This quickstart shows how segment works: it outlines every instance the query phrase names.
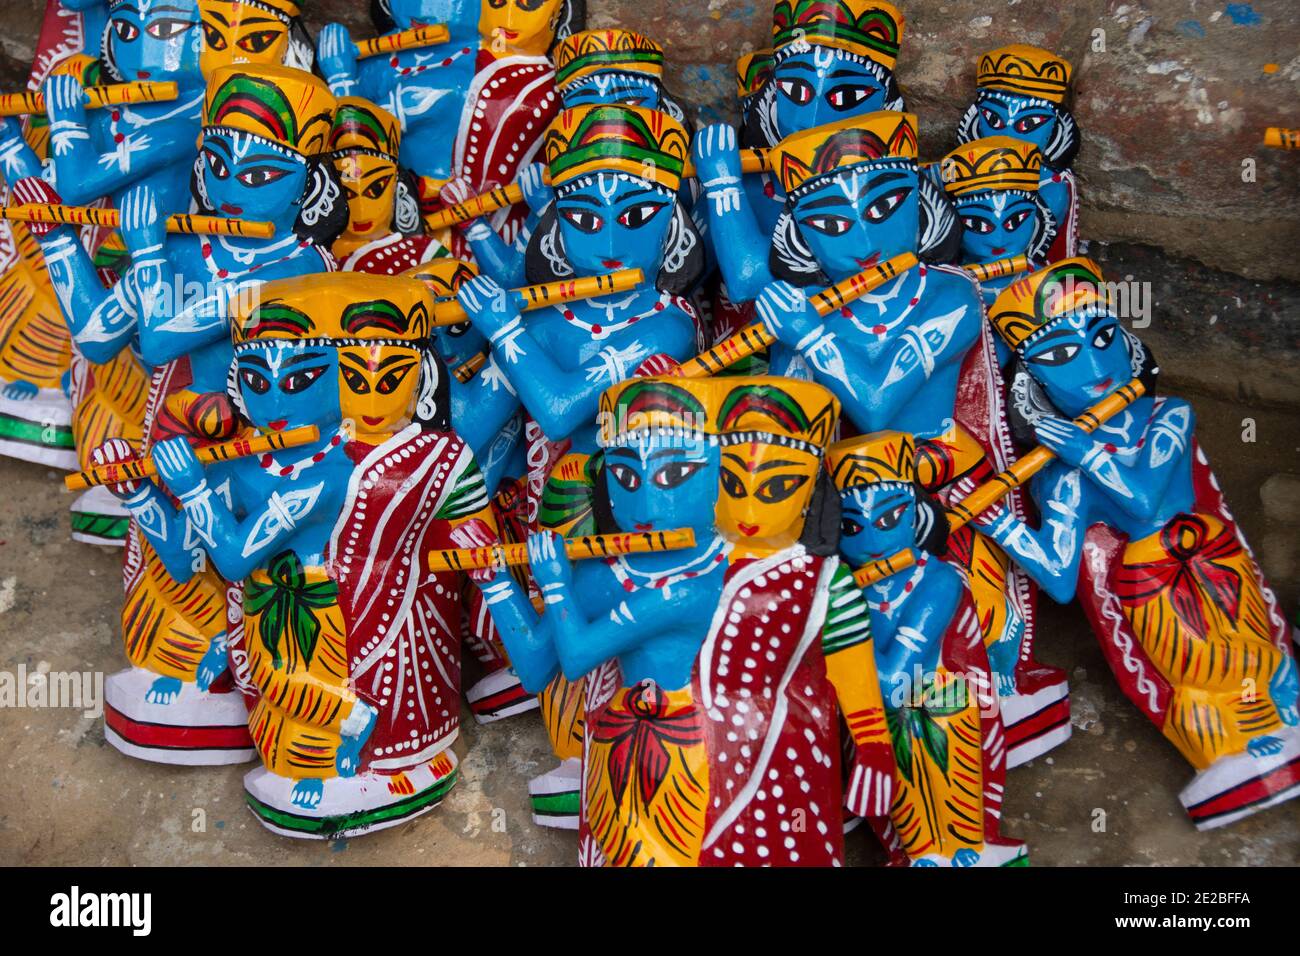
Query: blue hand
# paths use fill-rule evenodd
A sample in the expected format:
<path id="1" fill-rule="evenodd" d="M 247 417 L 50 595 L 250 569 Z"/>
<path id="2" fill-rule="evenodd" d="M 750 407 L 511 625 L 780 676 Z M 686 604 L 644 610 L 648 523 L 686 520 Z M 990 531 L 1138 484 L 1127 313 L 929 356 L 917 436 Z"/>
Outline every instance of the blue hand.
<path id="1" fill-rule="evenodd" d="M 176 700 L 182 689 L 182 683 L 178 678 L 170 677 L 159 677 L 151 686 L 145 697 L 147 702 L 157 704 L 170 704 Z"/>
<path id="2" fill-rule="evenodd" d="M 35 398 L 40 389 L 33 383 L 21 379 L 5 384 L 2 394 L 6 398 L 17 401 L 24 401 Z"/>
<path id="3" fill-rule="evenodd" d="M 295 783 L 291 793 L 291 801 L 294 805 L 307 809 L 313 809 L 319 805 L 323 794 L 323 780 L 313 778 L 300 780 Z"/>

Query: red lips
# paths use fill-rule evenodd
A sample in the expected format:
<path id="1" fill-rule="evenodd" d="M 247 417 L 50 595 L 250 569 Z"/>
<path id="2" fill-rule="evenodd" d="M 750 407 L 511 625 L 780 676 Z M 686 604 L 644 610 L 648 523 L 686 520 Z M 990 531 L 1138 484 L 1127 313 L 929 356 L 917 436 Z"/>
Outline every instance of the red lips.
<path id="1" fill-rule="evenodd" d="M 606 267 L 612 269 L 616 269 L 621 268 L 623 264 L 622 260 L 611 259 L 602 260 L 602 264 Z"/>
<path id="2" fill-rule="evenodd" d="M 364 423 L 371 426 L 377 426 L 383 422 L 383 416 L 367 416 L 363 415 L 362 418 Z"/>
<path id="3" fill-rule="evenodd" d="M 1006 251 L 1006 247 L 994 247 L 991 251 L 993 255 L 998 256 L 1003 255 Z"/>
<path id="4" fill-rule="evenodd" d="M 220 209 L 224 212 L 231 215 L 240 215 L 242 212 L 242 208 L 228 203 L 222 203 Z"/>
<path id="5" fill-rule="evenodd" d="M 268 422 L 268 427 L 275 431 L 279 431 L 285 428 L 287 424 L 287 419 L 280 419 Z"/>
<path id="6" fill-rule="evenodd" d="M 865 270 L 874 266 L 879 262 L 881 253 L 877 252 L 864 259 L 860 258 L 856 260 L 860 268 Z"/>
<path id="7" fill-rule="evenodd" d="M 653 531 L 653 523 L 634 523 L 634 530 L 641 532 L 649 532 Z"/>
<path id="8" fill-rule="evenodd" d="M 742 533 L 747 536 L 754 536 L 760 530 L 759 526 L 742 523 L 738 523 L 737 526 Z"/>

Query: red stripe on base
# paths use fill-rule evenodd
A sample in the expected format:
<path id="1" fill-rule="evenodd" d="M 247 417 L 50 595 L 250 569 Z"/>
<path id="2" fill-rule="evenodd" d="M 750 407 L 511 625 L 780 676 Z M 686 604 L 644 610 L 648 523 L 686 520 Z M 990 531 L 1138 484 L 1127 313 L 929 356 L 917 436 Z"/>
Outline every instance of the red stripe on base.
<path id="1" fill-rule="evenodd" d="M 491 695 L 471 703 L 471 710 L 476 713 L 490 713 L 509 705 L 521 702 L 534 695 L 528 694 L 520 685 L 516 685 L 514 688 Z"/>
<path id="2" fill-rule="evenodd" d="M 1066 697 L 1049 705 L 1042 710 L 1013 725 L 1006 725 L 1007 745 L 1008 749 L 1012 749 L 1049 731 L 1069 721 L 1069 698 Z"/>
<path id="3" fill-rule="evenodd" d="M 106 703 L 104 709 L 105 724 L 126 741 L 140 747 L 174 750 L 190 750 L 251 749 L 253 745 L 246 724 L 231 726 L 178 726 L 134 721 Z"/>
<path id="4" fill-rule="evenodd" d="M 1217 816 L 1242 810 L 1275 794 L 1300 784 L 1300 757 L 1298 757 L 1266 774 L 1252 778 L 1214 797 L 1188 808 L 1187 812 L 1194 823 Z"/>

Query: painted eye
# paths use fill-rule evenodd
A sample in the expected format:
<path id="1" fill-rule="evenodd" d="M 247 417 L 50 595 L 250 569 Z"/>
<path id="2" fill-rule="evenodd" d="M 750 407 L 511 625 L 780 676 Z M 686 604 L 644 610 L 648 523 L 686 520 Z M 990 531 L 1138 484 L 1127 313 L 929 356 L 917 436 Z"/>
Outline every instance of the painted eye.
<path id="1" fill-rule="evenodd" d="M 997 113 L 990 109 L 986 108 L 981 108 L 980 112 L 986 124 L 992 129 L 999 130 L 1005 128 L 1005 121 Z"/>
<path id="2" fill-rule="evenodd" d="M 346 385 L 354 394 L 368 394 L 370 390 L 369 383 L 363 374 L 356 369 L 348 366 L 341 366 L 341 372 Z"/>
<path id="3" fill-rule="evenodd" d="M 823 234 L 831 236 L 839 236 L 849 231 L 853 222 L 848 218 L 837 216 L 824 215 L 808 217 L 800 221 L 800 224 Z"/>
<path id="4" fill-rule="evenodd" d="M 240 39 L 236 44 L 242 49 L 249 53 L 258 54 L 263 52 L 276 42 L 280 35 L 279 31 L 270 30 L 256 32 Z"/>
<path id="5" fill-rule="evenodd" d="M 623 464 L 614 464 L 609 466 L 609 471 L 620 486 L 629 492 L 635 492 L 641 485 L 640 475 L 632 468 Z"/>
<path id="6" fill-rule="evenodd" d="M 991 234 L 994 230 L 994 224 L 988 220 L 981 217 L 973 216 L 962 216 L 962 222 L 964 227 L 967 231 L 975 234 L 984 235 Z"/>
<path id="7" fill-rule="evenodd" d="M 903 503 L 883 514 L 872 523 L 878 530 L 885 531 L 891 530 L 898 526 L 901 519 L 907 508 L 907 503 Z"/>
<path id="8" fill-rule="evenodd" d="M 777 81 L 778 91 L 796 105 L 802 106 L 806 105 L 812 101 L 814 94 L 813 86 L 805 80 L 797 78 L 782 78 Z"/>
<path id="9" fill-rule="evenodd" d="M 1038 365 L 1049 367 L 1059 366 L 1068 363 L 1080 352 L 1080 346 L 1076 344 L 1066 344 L 1053 347 L 1040 354 L 1031 357 L 1027 360 Z"/>
<path id="10" fill-rule="evenodd" d="M 256 188 L 276 181 L 288 175 L 288 170 L 271 167 L 257 167 L 237 174 L 236 179 L 245 185 Z"/>
<path id="11" fill-rule="evenodd" d="M 318 379 L 324 372 L 327 366 L 317 366 L 317 367 L 294 371 L 287 375 L 280 383 L 281 390 L 288 394 L 295 394 L 304 391 Z"/>
<path id="12" fill-rule="evenodd" d="M 1109 325 L 1099 330 L 1094 337 L 1092 343 L 1093 347 L 1099 350 L 1109 347 L 1115 339 L 1116 335 L 1117 326 L 1113 325 Z"/>
<path id="13" fill-rule="evenodd" d="M 703 462 L 672 462 L 657 471 L 653 477 L 654 484 L 659 487 L 669 489 L 678 487 L 705 466 Z"/>
<path id="14" fill-rule="evenodd" d="M 866 208 L 864 215 L 870 223 L 879 223 L 888 219 L 903 202 L 911 192 L 911 188 L 904 188 L 883 196 Z"/>
<path id="15" fill-rule="evenodd" d="M 763 482 L 755 492 L 755 497 L 764 503 L 769 504 L 779 503 L 788 499 L 810 479 L 808 475 L 780 475 Z"/>
<path id="16" fill-rule="evenodd" d="M 599 231 L 603 225 L 603 220 L 595 214 L 585 210 L 571 208 L 559 209 L 560 215 L 573 227 L 584 233 L 593 234 Z"/>
<path id="17" fill-rule="evenodd" d="M 1038 129 L 1048 121 L 1048 117 L 1041 115 L 1029 115 L 1015 121 L 1012 128 L 1018 133 L 1025 134 L 1030 133 Z"/>
<path id="18" fill-rule="evenodd" d="M 876 87 L 869 85 L 845 85 L 834 88 L 826 94 L 826 101 L 835 109 L 841 111 L 855 108 L 865 101 L 877 91 Z"/>
<path id="19" fill-rule="evenodd" d="M 114 20 L 112 23 L 113 28 L 119 40 L 123 42 L 132 42 L 139 36 L 139 28 L 128 21 L 124 20 Z"/>
<path id="20" fill-rule="evenodd" d="M 409 372 L 414 366 L 409 365 L 391 371 L 381 378 L 376 387 L 376 393 L 387 395 L 391 394 L 398 388 Z"/>
<path id="21" fill-rule="evenodd" d="M 224 180 L 228 178 L 229 174 L 229 168 L 223 159 L 213 151 L 209 150 L 205 150 L 205 154 L 210 170 L 217 179 Z"/>
<path id="22" fill-rule="evenodd" d="M 205 45 L 211 50 L 218 51 L 226 49 L 227 45 L 226 39 L 219 29 L 205 22 L 202 25 Z"/>
<path id="23" fill-rule="evenodd" d="M 845 517 L 841 519 L 841 534 L 846 537 L 851 537 L 863 532 L 863 526 L 856 521 L 850 518 Z"/>
<path id="24" fill-rule="evenodd" d="M 748 493 L 742 480 L 729 470 L 724 468 L 721 472 L 720 477 L 720 482 L 723 489 L 729 497 L 739 500 L 747 497 Z"/>
<path id="25" fill-rule="evenodd" d="M 664 208 L 664 204 L 658 203 L 642 203 L 629 208 L 619 215 L 618 220 L 625 227 L 633 229 L 641 227 L 650 221 Z"/>
<path id="26" fill-rule="evenodd" d="M 193 26 L 192 22 L 173 18 L 163 18 L 150 22 L 144 30 L 152 37 L 160 40 L 166 40 L 184 33 Z"/>
<path id="27" fill-rule="evenodd" d="M 260 395 L 266 394 L 270 389 L 270 383 L 268 379 L 258 372 L 250 368 L 241 368 L 239 374 L 241 380 L 248 389 L 254 393 Z"/>
<path id="28" fill-rule="evenodd" d="M 363 195 L 370 199 L 377 199 L 383 196 L 388 189 L 392 181 L 392 176 L 383 176 L 373 182 L 363 191 Z"/>
<path id="29" fill-rule="evenodd" d="M 471 329 L 471 322 L 463 322 L 452 325 L 443 327 L 441 330 L 451 337 L 460 337 L 464 335 Z"/>
<path id="30" fill-rule="evenodd" d="M 1004 229 L 1009 232 L 1018 229 L 1031 215 L 1032 210 L 1022 210 L 1012 214 L 1004 221 Z"/>

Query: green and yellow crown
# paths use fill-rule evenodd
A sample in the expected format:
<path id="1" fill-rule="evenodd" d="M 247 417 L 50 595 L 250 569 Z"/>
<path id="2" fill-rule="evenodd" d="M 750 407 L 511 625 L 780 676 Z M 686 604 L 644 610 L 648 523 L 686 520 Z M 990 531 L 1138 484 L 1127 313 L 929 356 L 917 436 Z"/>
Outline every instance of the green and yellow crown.
<path id="1" fill-rule="evenodd" d="M 1037 190 L 1041 176 L 1042 157 L 1038 147 L 1031 142 L 1004 136 L 993 136 L 974 140 L 951 151 L 941 162 L 941 175 L 946 191 L 954 197 L 991 190 Z"/>
<path id="2" fill-rule="evenodd" d="M 760 91 L 770 77 L 773 66 L 773 55 L 771 50 L 758 50 L 740 57 L 737 61 L 736 70 L 737 96 L 742 100 Z"/>
<path id="3" fill-rule="evenodd" d="M 872 484 L 890 482 L 913 484 L 916 474 L 916 453 L 915 440 L 911 434 L 897 431 L 881 431 L 856 437 L 834 443 L 827 452 L 827 463 L 837 489 L 843 491 Z"/>
<path id="4" fill-rule="evenodd" d="M 712 379 L 722 389 L 714 419 L 723 444 L 740 444 L 756 441 L 787 445 L 818 454 L 825 450 L 833 435 L 840 413 L 839 402 L 827 388 L 813 382 L 773 376 L 737 377 Z"/>
<path id="5" fill-rule="evenodd" d="M 335 154 L 361 152 L 380 155 L 396 164 L 400 147 L 400 130 L 398 121 L 392 114 L 366 99 L 359 97 L 344 97 L 337 100 L 329 137 L 329 150 Z"/>
<path id="6" fill-rule="evenodd" d="M 317 155 L 327 148 L 335 100 L 325 83 L 310 73 L 300 70 L 269 65 L 238 65 L 221 67 L 209 78 L 204 110 L 204 126 L 233 129 L 252 134 L 307 155 Z"/>
<path id="7" fill-rule="evenodd" d="M 236 306 L 231 313 L 232 340 L 237 348 L 271 340 L 336 342 L 341 345 L 359 341 L 417 345 L 429 337 L 432 298 L 422 282 L 409 277 L 370 275 L 352 272 L 334 272 L 269 281 L 260 287 L 256 305 L 249 308 Z"/>
<path id="8" fill-rule="evenodd" d="M 660 431 L 699 436 L 714 436 L 718 435 L 717 412 L 727 388 L 721 386 L 721 379 L 690 379 L 672 376 L 634 377 L 612 386 L 601 395 L 598 423 L 600 444 L 605 447 L 616 446 L 639 434 Z"/>
<path id="9" fill-rule="evenodd" d="M 552 186 L 557 187 L 576 178 L 604 171 L 625 172 L 662 185 L 675 192 L 678 187 L 690 152 L 688 135 L 682 124 L 666 113 L 632 106 L 599 104 L 563 110 L 552 123 L 545 136 L 543 154 L 550 171 Z"/>
<path id="10" fill-rule="evenodd" d="M 916 117 L 912 114 L 893 111 L 878 111 L 786 136 L 772 151 L 772 164 L 787 194 L 793 196 L 797 190 L 825 175 L 845 167 L 887 158 L 915 160 L 918 154 Z"/>
<path id="11" fill-rule="evenodd" d="M 571 35 L 559 43 L 553 53 L 556 75 L 556 85 L 561 91 L 596 73 L 613 71 L 639 74 L 661 80 L 664 68 L 664 54 L 660 45 L 641 34 L 629 30 L 608 29 L 582 31 Z"/>
<path id="12" fill-rule="evenodd" d="M 779 48 L 802 40 L 813 45 L 837 48 L 869 58 L 889 70 L 894 69 L 905 24 L 903 15 L 895 6 L 881 0 L 778 0 L 773 9 L 773 28 L 774 48 Z"/>
<path id="13" fill-rule="evenodd" d="M 977 70 L 977 86 L 986 89 L 994 89 L 1045 100 L 1057 104 L 1063 103 L 1069 93 L 1072 68 L 1069 62 L 1045 49 L 1023 44 L 1013 44 L 990 51 L 981 56 Z"/>
<path id="14" fill-rule="evenodd" d="M 989 311 L 989 320 L 997 332 L 1011 349 L 1015 350 L 1040 330 L 1066 315 L 1082 310 L 1109 309 L 1109 299 L 1100 268 L 1094 260 L 1084 257 L 1075 257 L 1059 261 L 1045 268 L 1018 279 L 1000 293 Z"/>

